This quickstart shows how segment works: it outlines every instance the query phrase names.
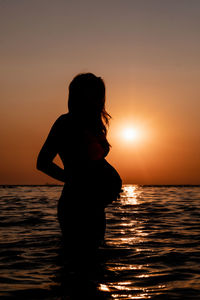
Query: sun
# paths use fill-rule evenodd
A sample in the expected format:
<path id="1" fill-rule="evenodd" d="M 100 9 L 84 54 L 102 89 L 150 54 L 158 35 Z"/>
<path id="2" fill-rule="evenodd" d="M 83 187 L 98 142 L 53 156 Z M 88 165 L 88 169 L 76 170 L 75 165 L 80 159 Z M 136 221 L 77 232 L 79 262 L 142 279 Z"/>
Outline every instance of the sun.
<path id="1" fill-rule="evenodd" d="M 127 141 L 128 142 L 137 141 L 139 139 L 140 135 L 140 133 L 138 129 L 137 128 L 129 127 L 125 127 L 127 128 L 123 128 L 123 131 L 122 129 L 121 133 L 123 140 Z"/>
<path id="2" fill-rule="evenodd" d="M 136 148 L 138 149 L 142 147 L 148 142 L 149 138 L 151 135 L 151 133 L 144 122 L 135 121 L 135 122 L 125 120 L 124 122 L 122 121 L 117 124 L 116 125 L 113 132 L 111 136 L 112 139 L 113 137 L 113 142 L 117 143 L 118 147 L 122 148 L 127 147 L 131 149 Z"/>

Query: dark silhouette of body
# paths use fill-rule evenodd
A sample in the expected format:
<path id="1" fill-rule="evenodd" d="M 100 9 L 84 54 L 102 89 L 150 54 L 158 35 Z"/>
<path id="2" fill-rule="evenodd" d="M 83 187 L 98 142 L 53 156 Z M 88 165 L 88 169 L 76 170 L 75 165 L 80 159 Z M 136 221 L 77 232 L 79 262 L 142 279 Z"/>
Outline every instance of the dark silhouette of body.
<path id="1" fill-rule="evenodd" d="M 98 247 L 104 238 L 106 224 L 105 219 L 105 207 L 114 200 L 116 200 L 120 192 L 122 183 L 119 175 L 115 169 L 107 162 L 105 158 L 109 152 L 110 146 L 106 138 L 107 128 L 106 130 L 110 116 L 105 110 L 105 86 L 102 79 L 90 73 L 77 75 L 71 83 L 69 87 L 69 95 L 68 104 L 69 112 L 60 116 L 55 122 L 39 154 L 37 161 L 37 168 L 52 177 L 65 183 L 58 205 L 58 216 L 65 244 L 67 248 L 76 249 L 93 249 Z M 64 165 L 64 170 L 53 162 L 54 158 L 58 153 Z"/>

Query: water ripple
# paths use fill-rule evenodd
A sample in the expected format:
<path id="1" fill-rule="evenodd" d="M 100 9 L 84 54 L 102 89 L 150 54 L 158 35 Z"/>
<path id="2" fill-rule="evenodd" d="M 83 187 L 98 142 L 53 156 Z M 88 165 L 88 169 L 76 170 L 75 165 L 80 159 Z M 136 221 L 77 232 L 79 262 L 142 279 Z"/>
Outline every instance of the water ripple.
<path id="1" fill-rule="evenodd" d="M 101 248 L 95 265 L 91 267 L 88 261 L 82 262 L 78 272 L 74 272 L 69 262 L 63 260 L 60 230 L 57 220 L 57 202 L 62 188 L 58 186 L 27 186 L 0 187 L 0 193 L 1 212 L 0 219 L 0 265 L 1 269 L 0 280 L 0 296 L 5 298 L 46 299 L 78 299 L 82 298 L 95 299 L 200 299 L 200 277 L 199 273 L 200 253 L 200 187 L 174 186 L 162 187 L 126 185 L 120 199 L 106 208 L 107 222 L 106 243 Z"/>

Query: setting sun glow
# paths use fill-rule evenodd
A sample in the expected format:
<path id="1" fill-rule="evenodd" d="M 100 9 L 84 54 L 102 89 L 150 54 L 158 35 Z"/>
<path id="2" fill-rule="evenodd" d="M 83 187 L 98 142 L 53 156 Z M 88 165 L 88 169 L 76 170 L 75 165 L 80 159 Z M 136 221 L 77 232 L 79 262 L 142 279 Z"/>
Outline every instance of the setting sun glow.
<path id="1" fill-rule="evenodd" d="M 122 132 L 122 136 L 124 140 L 129 141 L 134 141 L 138 139 L 140 135 L 139 132 L 139 130 L 135 128 L 128 127 L 128 128 L 123 129 Z"/>
<path id="2" fill-rule="evenodd" d="M 105 157 L 118 171 L 124 184 L 161 185 L 179 185 L 183 184 L 200 185 L 200 140 L 199 136 L 200 128 L 199 116 L 200 106 L 199 62 L 200 42 L 199 36 L 200 28 L 200 1 L 154 1 L 35 1 L 0 1 L 1 24 L 3 42 L 0 47 L 1 67 L 0 94 L 1 108 L 0 112 L 1 150 L 0 185 L 29 184 L 64 184 L 59 181 L 36 170 L 36 162 L 38 154 L 54 122 L 62 115 L 68 113 L 69 84 L 76 75 L 90 72 L 104 80 L 106 93 L 105 102 L 101 116 L 107 131 L 98 122 L 92 130 L 98 130 L 103 144 L 103 132 L 107 133 L 106 138 L 110 145 Z M 103 105 L 104 100 L 95 106 L 95 98 L 88 99 L 92 105 L 84 111 L 80 110 L 80 131 L 73 137 L 78 146 L 82 130 L 89 125 L 89 118 L 93 119 L 92 111 Z M 76 151 L 78 168 L 80 158 L 77 154 L 85 155 L 80 146 Z M 63 167 L 58 154 L 54 160 L 62 169 Z M 95 87 L 91 91 L 91 95 L 97 91 Z M 111 116 L 109 124 L 105 121 L 110 118 L 106 113 Z M 79 171 L 84 175 L 84 168 Z M 82 104 L 85 110 L 84 100 Z M 66 145 L 68 140 L 66 135 Z"/>

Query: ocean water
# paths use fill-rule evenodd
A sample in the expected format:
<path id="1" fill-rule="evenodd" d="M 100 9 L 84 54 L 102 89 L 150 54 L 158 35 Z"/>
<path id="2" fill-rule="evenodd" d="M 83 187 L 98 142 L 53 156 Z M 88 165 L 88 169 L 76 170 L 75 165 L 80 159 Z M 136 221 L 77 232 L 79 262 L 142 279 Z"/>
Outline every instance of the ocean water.
<path id="1" fill-rule="evenodd" d="M 125 185 L 120 199 L 108 206 L 106 210 L 107 220 L 107 228 L 105 242 L 100 248 L 96 258 L 91 264 L 88 259 L 81 262 L 79 256 L 76 267 L 66 257 L 62 246 L 61 235 L 57 218 L 57 204 L 62 188 L 61 186 L 0 186 L 0 299 L 64 299 L 68 300 L 77 299 L 169 299 L 200 299 L 200 187 L 194 186 L 147 186 Z"/>

